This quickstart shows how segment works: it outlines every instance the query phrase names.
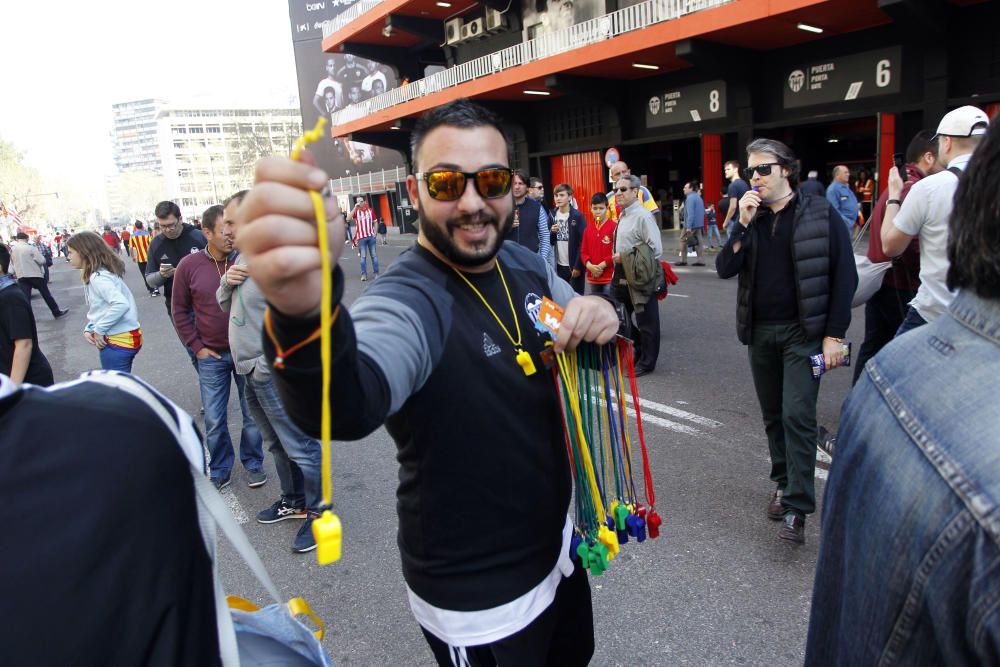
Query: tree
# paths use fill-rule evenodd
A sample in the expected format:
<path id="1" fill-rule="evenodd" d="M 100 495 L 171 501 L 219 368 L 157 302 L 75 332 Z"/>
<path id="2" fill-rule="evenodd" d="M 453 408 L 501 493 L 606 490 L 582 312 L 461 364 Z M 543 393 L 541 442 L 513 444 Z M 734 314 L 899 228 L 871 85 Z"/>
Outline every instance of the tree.
<path id="1" fill-rule="evenodd" d="M 23 154 L 15 145 L 0 138 L 0 200 L 8 207 L 13 209 L 25 220 L 39 209 L 44 208 L 44 203 L 36 196 L 49 190 L 44 179 L 38 170 L 25 164 Z"/>

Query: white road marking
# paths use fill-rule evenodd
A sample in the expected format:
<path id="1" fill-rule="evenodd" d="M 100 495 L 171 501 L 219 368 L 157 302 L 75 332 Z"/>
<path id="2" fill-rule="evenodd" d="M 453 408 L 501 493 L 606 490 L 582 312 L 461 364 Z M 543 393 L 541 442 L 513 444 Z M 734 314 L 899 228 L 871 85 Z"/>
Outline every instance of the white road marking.
<path id="1" fill-rule="evenodd" d="M 710 428 L 717 428 L 723 425 L 722 423 L 708 418 L 644 398 L 639 397 L 639 402 L 640 406 L 648 410 L 654 410 L 665 414 L 692 422 Z M 627 402 L 631 403 L 633 399 L 630 393 L 626 393 L 625 396 Z M 611 395 L 615 396 L 614 391 Z"/>
<path id="2" fill-rule="evenodd" d="M 231 489 L 226 489 L 221 494 L 237 522 L 241 525 L 245 524 L 249 522 L 249 517 L 236 496 Z"/>
<path id="3" fill-rule="evenodd" d="M 703 433 L 697 429 L 672 421 L 644 412 L 642 418 L 644 424 L 652 423 L 667 429 L 682 433 L 689 435 L 703 435 Z M 636 412 L 631 408 L 627 408 L 626 412 L 634 418 Z"/>
<path id="4" fill-rule="evenodd" d="M 716 428 L 724 424 L 708 418 L 640 397 L 639 404 L 643 409 L 642 418 L 644 423 L 651 423 L 676 432 L 694 436 L 705 436 L 706 434 L 694 427 L 661 417 L 649 411 L 654 411 L 689 421 L 704 427 Z M 627 414 L 635 418 L 636 414 L 632 407 L 627 407 Z M 626 392 L 625 396 L 628 404 L 632 405 L 632 396 Z M 618 397 L 613 391 L 611 396 Z M 602 398 L 601 405 L 605 404 Z"/>
<path id="5" fill-rule="evenodd" d="M 687 295 L 672 293 L 668 292 L 667 297 L 672 297 L 689 298 L 689 295 Z"/>

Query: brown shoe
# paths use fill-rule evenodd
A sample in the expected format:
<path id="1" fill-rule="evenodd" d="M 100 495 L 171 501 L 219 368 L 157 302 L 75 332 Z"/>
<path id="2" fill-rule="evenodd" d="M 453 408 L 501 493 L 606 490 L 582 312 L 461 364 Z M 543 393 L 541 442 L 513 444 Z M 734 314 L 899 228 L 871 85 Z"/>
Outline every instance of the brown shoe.
<path id="1" fill-rule="evenodd" d="M 803 518 L 791 512 L 785 515 L 783 523 L 779 531 L 778 536 L 780 539 L 790 541 L 799 544 L 804 544 L 805 540 L 804 531 L 805 522 Z"/>
<path id="2" fill-rule="evenodd" d="M 767 517 L 772 520 L 777 521 L 781 521 L 784 514 L 784 510 L 781 503 L 783 494 L 781 489 L 777 488 L 772 495 L 767 508 Z"/>

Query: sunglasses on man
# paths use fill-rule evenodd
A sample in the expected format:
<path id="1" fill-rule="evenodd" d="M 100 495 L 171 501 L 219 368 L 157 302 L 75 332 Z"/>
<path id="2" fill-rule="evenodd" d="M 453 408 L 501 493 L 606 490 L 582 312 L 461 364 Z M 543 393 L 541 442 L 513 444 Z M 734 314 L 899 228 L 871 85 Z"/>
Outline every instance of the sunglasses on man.
<path id="1" fill-rule="evenodd" d="M 773 163 L 764 163 L 744 169 L 743 173 L 745 181 L 749 181 L 752 179 L 755 171 L 762 176 L 767 176 L 771 174 L 773 167 L 779 167 L 783 165 L 779 162 L 775 162 Z"/>
<path id="2" fill-rule="evenodd" d="M 483 169 L 476 172 L 465 172 L 454 170 L 437 170 L 426 172 L 419 172 L 414 175 L 416 179 L 426 181 L 428 191 L 431 197 L 438 201 L 455 201 L 461 198 L 465 191 L 469 179 L 473 182 L 477 192 L 485 199 L 495 199 L 508 195 L 511 189 L 513 174 L 513 169 L 500 167 Z"/>

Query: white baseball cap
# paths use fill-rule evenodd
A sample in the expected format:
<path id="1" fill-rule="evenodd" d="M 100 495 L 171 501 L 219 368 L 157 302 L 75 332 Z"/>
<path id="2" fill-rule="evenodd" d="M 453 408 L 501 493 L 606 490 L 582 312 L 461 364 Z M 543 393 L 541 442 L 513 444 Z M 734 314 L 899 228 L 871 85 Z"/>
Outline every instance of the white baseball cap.
<path id="1" fill-rule="evenodd" d="M 974 106 L 968 105 L 953 110 L 947 113 L 940 122 L 935 135 L 931 140 L 936 140 L 938 136 L 942 135 L 960 137 L 966 137 L 986 134 L 989 123 L 989 117 L 980 109 Z"/>

